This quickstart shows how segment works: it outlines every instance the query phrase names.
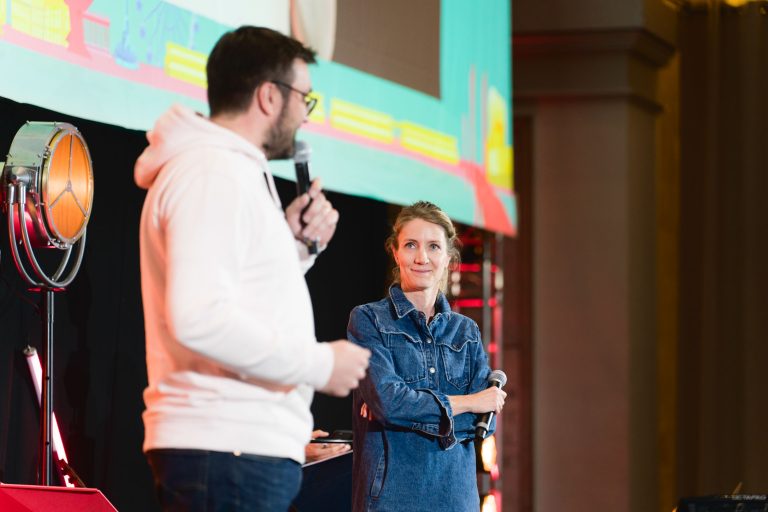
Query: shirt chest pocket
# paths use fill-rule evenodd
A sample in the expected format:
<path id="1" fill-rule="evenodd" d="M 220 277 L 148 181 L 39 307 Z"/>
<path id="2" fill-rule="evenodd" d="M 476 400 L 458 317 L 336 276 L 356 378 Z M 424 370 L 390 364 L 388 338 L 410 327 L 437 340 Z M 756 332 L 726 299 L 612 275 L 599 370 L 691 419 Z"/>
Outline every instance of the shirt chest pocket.
<path id="1" fill-rule="evenodd" d="M 464 338 L 456 340 L 450 344 L 442 344 L 439 346 L 445 372 L 446 380 L 460 391 L 464 391 L 469 384 L 472 365 L 470 359 L 470 354 L 474 348 L 473 344 L 480 342 Z"/>
<path id="2" fill-rule="evenodd" d="M 404 333 L 398 332 L 386 334 L 388 347 L 391 354 L 396 374 L 402 378 L 407 383 L 412 383 L 426 378 L 426 363 L 421 342 Z"/>

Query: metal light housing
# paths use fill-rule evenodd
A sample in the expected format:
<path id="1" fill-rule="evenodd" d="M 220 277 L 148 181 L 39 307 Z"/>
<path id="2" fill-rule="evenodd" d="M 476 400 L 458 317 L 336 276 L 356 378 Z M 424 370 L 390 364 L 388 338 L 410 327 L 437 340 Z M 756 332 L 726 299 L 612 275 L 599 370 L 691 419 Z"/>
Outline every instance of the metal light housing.
<path id="1" fill-rule="evenodd" d="M 72 124 L 57 122 L 27 122 L 19 130 L 12 141 L 8 156 L 2 172 L 2 190 L 7 199 L 9 186 L 23 185 L 26 194 L 23 199 L 18 193 L 18 201 L 24 201 L 24 219 L 31 243 L 36 248 L 51 247 L 66 249 L 79 240 L 85 232 L 92 208 L 94 188 L 92 163 L 87 144 L 78 130 Z M 21 217 L 16 217 L 14 229 L 17 237 L 21 236 Z"/>

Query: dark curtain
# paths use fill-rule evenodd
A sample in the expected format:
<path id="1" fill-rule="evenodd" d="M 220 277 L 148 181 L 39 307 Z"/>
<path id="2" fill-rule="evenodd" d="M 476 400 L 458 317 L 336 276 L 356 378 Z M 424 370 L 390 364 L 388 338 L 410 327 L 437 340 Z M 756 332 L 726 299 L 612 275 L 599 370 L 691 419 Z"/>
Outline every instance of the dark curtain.
<path id="1" fill-rule="evenodd" d="M 680 319 L 678 469 L 679 495 L 726 494 L 742 483 L 742 493 L 764 493 L 768 485 L 768 410 L 765 391 L 765 367 L 768 362 L 768 293 L 768 269 L 768 201 L 768 104 L 765 93 L 768 83 L 768 20 L 764 3 L 749 3 L 737 9 L 713 1 L 707 6 L 695 6 L 682 10 L 679 23 L 681 122 L 680 157 L 681 187 L 680 232 Z"/>
<path id="2" fill-rule="evenodd" d="M 144 194 L 132 181 L 133 164 L 146 144 L 144 133 L 81 119 L 0 98 L 0 145 L 6 153 L 16 132 L 25 121 L 67 121 L 79 128 L 91 150 L 95 179 L 95 194 L 91 220 L 88 226 L 86 252 L 81 270 L 66 292 L 56 293 L 54 335 L 54 407 L 70 463 L 89 487 L 98 487 L 120 511 L 158 511 L 149 470 L 142 453 L 143 428 L 141 417 L 146 376 L 143 322 L 140 290 L 138 226 Z M 14 268 L 3 215 L 0 244 L 0 482 L 36 484 L 37 478 L 39 413 L 23 350 L 29 344 L 41 351 L 40 294 L 28 290 Z M 344 337 L 349 310 L 355 305 L 380 298 L 386 288 L 387 260 L 382 247 L 388 228 L 387 205 L 370 200 L 330 193 L 329 197 L 342 214 L 336 238 L 307 276 L 315 309 L 318 340 L 330 340 Z M 318 397 L 313 405 L 317 426 L 327 429 L 351 428 L 350 400 Z M 285 204 L 296 194 L 292 182 L 278 179 L 278 188 Z"/>

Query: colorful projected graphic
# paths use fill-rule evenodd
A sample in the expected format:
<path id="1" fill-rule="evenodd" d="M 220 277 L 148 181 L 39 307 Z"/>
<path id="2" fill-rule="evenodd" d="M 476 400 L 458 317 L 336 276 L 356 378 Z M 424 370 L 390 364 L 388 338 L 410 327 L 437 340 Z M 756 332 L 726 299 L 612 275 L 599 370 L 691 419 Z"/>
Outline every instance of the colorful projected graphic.
<path id="1" fill-rule="evenodd" d="M 304 40 L 318 49 L 321 62 L 312 68 L 313 84 L 320 103 L 298 135 L 312 146 L 312 170 L 329 189 L 400 204 L 426 199 L 438 203 L 456 220 L 507 234 L 516 232 L 516 210 L 513 189 L 511 126 L 510 0 L 450 0 L 434 1 L 439 22 L 439 98 L 332 60 L 341 0 L 118 0 L 0 0 L 0 59 L 10 72 L 0 84 L 0 95 L 77 116 L 137 129 L 149 129 L 156 118 L 173 103 L 184 103 L 205 114 L 205 62 L 212 47 L 221 34 L 239 23 L 266 25 Z M 277 163 L 276 174 L 291 179 L 293 172 L 289 163 Z M 407 45 L 407 34 L 391 33 L 398 44 Z"/>

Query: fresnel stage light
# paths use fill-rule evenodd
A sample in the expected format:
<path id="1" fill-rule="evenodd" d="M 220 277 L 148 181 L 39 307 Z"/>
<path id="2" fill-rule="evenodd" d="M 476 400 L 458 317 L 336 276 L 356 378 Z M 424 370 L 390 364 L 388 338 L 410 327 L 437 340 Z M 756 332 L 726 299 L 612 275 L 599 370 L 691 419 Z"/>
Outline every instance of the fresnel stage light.
<path id="1" fill-rule="evenodd" d="M 44 353 L 41 428 L 41 455 L 40 484 L 51 485 L 52 457 L 52 445 L 51 441 L 54 293 L 67 287 L 77 274 L 83 259 L 87 226 L 91 213 L 94 189 L 92 164 L 88 148 L 80 132 L 72 124 L 55 122 L 27 122 L 16 133 L 5 162 L 0 164 L 0 189 L 7 218 L 7 226 L 14 263 L 22 277 L 32 288 L 43 295 L 43 335 Z M 57 250 L 62 253 L 55 272 L 46 272 L 35 253 L 35 249 L 46 251 Z M 70 264 L 70 258 L 77 245 L 74 263 Z M 23 253 L 18 249 L 21 244 Z"/>

